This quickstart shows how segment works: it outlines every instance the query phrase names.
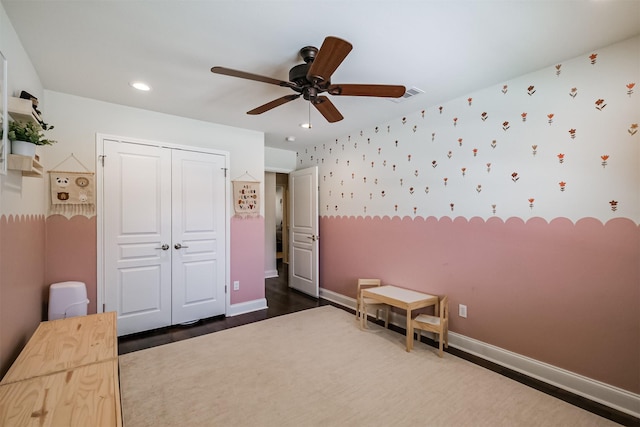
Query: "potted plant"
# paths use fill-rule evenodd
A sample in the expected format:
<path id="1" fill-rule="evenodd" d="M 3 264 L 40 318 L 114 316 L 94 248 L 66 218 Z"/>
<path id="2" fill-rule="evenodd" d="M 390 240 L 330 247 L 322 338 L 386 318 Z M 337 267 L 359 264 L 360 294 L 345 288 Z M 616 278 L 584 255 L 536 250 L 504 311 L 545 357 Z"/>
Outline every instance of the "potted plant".
<path id="1" fill-rule="evenodd" d="M 45 138 L 42 128 L 36 123 L 31 121 L 23 122 L 10 120 L 8 124 L 8 140 L 11 141 L 11 153 L 16 154 L 34 157 L 36 146 L 47 145 L 51 145 L 58 142 L 54 140 Z"/>

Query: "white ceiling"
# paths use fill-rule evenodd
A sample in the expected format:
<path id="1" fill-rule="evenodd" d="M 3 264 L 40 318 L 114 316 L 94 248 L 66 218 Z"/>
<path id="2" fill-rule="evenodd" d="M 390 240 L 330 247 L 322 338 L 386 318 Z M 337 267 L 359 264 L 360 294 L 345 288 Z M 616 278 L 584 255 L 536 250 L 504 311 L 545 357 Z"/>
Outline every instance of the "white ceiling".
<path id="1" fill-rule="evenodd" d="M 38 73 L 45 89 L 186 117 L 265 132 L 266 146 L 289 149 L 325 142 L 359 129 L 366 129 L 387 120 L 423 109 L 591 51 L 640 33 L 640 0 L 512 0 L 508 1 L 470 0 L 213 0 L 205 1 L 165 0 L 129 1 L 1 0 L 4 7 Z M 355 46 L 331 78 L 333 83 L 397 84 L 423 89 L 424 93 L 398 104 L 382 98 L 329 96 L 346 119 L 330 125 L 313 107 L 311 113 L 312 130 L 298 127 L 309 118 L 308 103 L 301 98 L 258 116 L 249 116 L 245 112 L 279 97 L 293 93 L 290 89 L 211 73 L 209 68 L 218 65 L 288 81 L 288 69 L 302 62 L 297 53 L 306 45 L 320 46 L 327 35 L 339 36 Z M 132 80 L 145 80 L 153 90 L 142 94 L 127 85 Z M 297 138 L 293 143 L 284 140 L 289 135 Z"/>

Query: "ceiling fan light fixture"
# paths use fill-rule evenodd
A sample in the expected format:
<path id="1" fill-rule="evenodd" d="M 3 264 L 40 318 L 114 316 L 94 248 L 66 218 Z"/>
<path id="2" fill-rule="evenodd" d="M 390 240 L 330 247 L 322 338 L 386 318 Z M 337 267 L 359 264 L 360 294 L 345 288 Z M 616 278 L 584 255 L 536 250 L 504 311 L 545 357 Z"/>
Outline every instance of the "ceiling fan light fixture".
<path id="1" fill-rule="evenodd" d="M 341 121 L 344 117 L 327 96 L 321 95 L 325 92 L 330 95 L 344 96 L 386 97 L 397 98 L 406 93 L 406 88 L 400 85 L 342 84 L 337 85 L 331 83 L 331 78 L 334 72 L 343 61 L 352 49 L 351 43 L 333 36 L 327 36 L 320 49 L 310 46 L 306 46 L 300 50 L 300 55 L 306 63 L 297 65 L 290 69 L 288 82 L 264 76 L 219 66 L 211 67 L 211 73 L 219 74 L 271 84 L 292 89 L 297 94 L 283 96 L 247 112 L 247 114 L 256 115 L 264 113 L 284 104 L 302 97 L 309 102 L 309 123 L 300 126 L 311 129 L 311 104 L 330 123 Z"/>
<path id="2" fill-rule="evenodd" d="M 130 86 L 140 91 L 150 91 L 151 89 L 151 87 L 147 84 L 143 82 L 139 81 L 134 81 L 129 83 Z"/>

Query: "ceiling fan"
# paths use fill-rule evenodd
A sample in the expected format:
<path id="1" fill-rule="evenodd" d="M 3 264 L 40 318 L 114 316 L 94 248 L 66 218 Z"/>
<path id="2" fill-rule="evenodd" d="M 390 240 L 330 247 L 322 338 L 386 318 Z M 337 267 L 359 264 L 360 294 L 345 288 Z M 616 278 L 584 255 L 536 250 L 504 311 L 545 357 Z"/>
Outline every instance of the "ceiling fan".
<path id="1" fill-rule="evenodd" d="M 289 72 L 289 81 L 285 81 L 237 70 L 216 66 L 210 68 L 213 73 L 252 80 L 290 88 L 297 93 L 281 97 L 247 112 L 247 114 L 254 115 L 261 114 L 281 105 L 297 99 L 301 96 L 312 104 L 325 118 L 328 122 L 333 123 L 343 119 L 342 115 L 328 97 L 320 94 L 325 93 L 337 96 L 359 96 L 399 98 L 405 94 L 405 87 L 400 85 L 346 84 L 332 84 L 330 80 L 332 75 L 352 49 L 351 43 L 336 37 L 328 36 L 324 41 L 320 49 L 312 46 L 303 47 L 299 52 L 305 63 L 294 66 Z"/>

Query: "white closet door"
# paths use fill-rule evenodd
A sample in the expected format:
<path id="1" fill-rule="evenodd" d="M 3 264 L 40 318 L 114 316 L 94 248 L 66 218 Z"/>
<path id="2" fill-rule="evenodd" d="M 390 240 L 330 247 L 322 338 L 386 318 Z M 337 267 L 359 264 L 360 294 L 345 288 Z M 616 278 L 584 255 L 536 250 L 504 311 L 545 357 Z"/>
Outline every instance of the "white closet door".
<path id="1" fill-rule="evenodd" d="M 172 287 L 172 324 L 184 323 L 225 313 L 225 267 L 226 263 L 225 190 L 225 158 L 221 155 L 172 149 L 172 234 L 173 238 Z"/>
<path id="2" fill-rule="evenodd" d="M 171 152 L 158 147 L 104 140 L 104 152 L 103 221 L 104 227 L 103 255 L 104 261 L 104 295 L 105 311 L 118 311 L 118 336 L 171 325 L 171 303 Z"/>

